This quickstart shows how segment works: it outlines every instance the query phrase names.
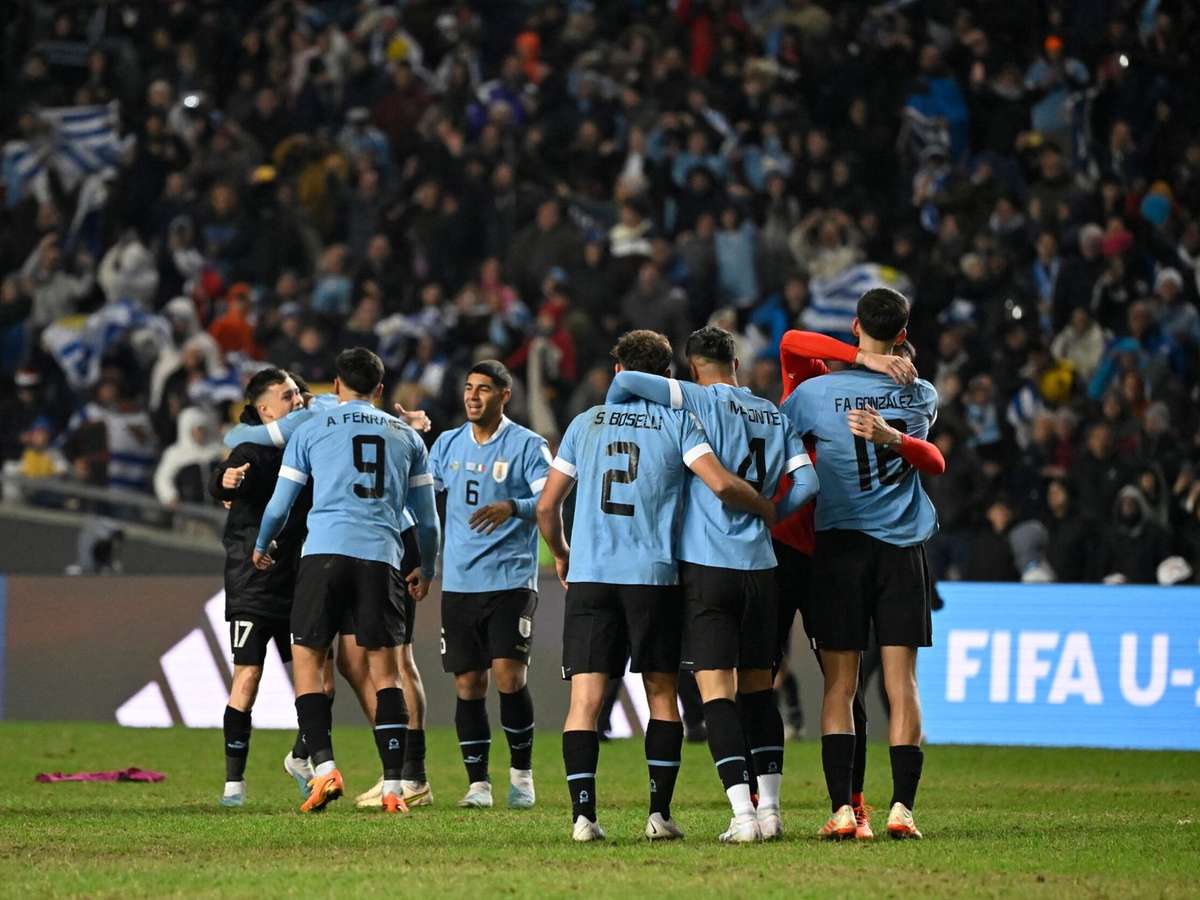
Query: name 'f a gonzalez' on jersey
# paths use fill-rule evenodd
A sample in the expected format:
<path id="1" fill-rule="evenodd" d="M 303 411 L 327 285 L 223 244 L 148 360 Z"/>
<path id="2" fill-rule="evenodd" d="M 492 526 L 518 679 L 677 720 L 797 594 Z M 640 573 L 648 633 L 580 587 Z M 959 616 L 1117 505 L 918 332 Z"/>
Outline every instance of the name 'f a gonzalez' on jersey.
<path id="1" fill-rule="evenodd" d="M 678 583 L 674 544 L 682 513 L 687 465 L 711 451 L 702 428 L 690 413 L 639 400 L 627 403 L 599 405 L 579 415 L 569 424 L 552 466 L 576 481 L 575 511 L 570 542 L 569 583 L 591 582 L 632 585 L 673 585 Z"/>
<path id="2" fill-rule="evenodd" d="M 926 541 L 937 529 L 937 513 L 924 491 L 916 470 L 892 450 L 855 436 L 848 427 L 848 412 L 873 407 L 897 431 L 925 440 L 936 418 L 938 399 L 935 387 L 921 378 L 910 385 L 898 385 L 887 376 L 862 369 L 850 369 L 807 380 L 794 389 L 781 409 L 802 436 L 815 440 L 816 468 L 822 488 L 816 504 L 815 525 L 816 532 L 838 529 L 859 531 L 896 546 L 912 546 Z"/>
<path id="3" fill-rule="evenodd" d="M 476 442 L 470 422 L 439 436 L 431 449 L 429 461 L 436 491 L 446 491 L 442 580 L 444 590 L 459 593 L 487 592 L 520 589 L 538 590 L 538 531 L 533 507 L 546 481 L 552 457 L 545 438 L 503 416 L 495 433 L 483 444 Z M 476 510 L 493 502 L 513 500 L 518 512 L 490 534 L 472 529 L 468 522 Z"/>

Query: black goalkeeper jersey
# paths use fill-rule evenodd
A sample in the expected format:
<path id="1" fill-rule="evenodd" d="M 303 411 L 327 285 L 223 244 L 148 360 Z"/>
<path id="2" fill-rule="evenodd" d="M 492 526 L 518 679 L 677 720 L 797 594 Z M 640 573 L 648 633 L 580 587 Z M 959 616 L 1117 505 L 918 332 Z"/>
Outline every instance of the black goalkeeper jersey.
<path id="1" fill-rule="evenodd" d="M 290 615 L 300 555 L 307 532 L 307 516 L 312 503 L 312 483 L 306 485 L 294 505 L 284 527 L 276 539 L 275 565 L 263 572 L 253 566 L 252 555 L 264 511 L 273 493 L 283 456 L 283 449 L 244 443 L 234 449 L 228 458 L 215 469 L 210 479 L 209 492 L 215 499 L 232 501 L 223 536 L 226 558 L 224 576 L 226 595 L 226 620 L 247 617 L 286 621 Z M 220 485 L 225 469 L 238 467 L 250 463 L 240 488 L 227 490 Z"/>

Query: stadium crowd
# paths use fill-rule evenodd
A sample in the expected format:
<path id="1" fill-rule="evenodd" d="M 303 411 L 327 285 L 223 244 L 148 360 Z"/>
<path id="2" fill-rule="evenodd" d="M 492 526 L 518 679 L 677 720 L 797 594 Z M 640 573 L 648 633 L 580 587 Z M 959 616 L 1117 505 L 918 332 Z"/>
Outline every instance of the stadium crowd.
<path id="1" fill-rule="evenodd" d="M 15 1 L 3 25 L 4 204 L 0 229 L 0 449 L 7 472 L 153 491 L 165 505 L 198 501 L 248 376 L 268 361 L 323 385 L 338 349 L 366 345 L 385 359 L 392 398 L 430 413 L 437 431 L 459 421 L 462 375 L 475 360 L 496 356 L 519 375 L 512 414 L 553 442 L 573 415 L 604 399 L 615 338 L 630 327 L 663 331 L 679 349 L 690 329 L 711 321 L 736 331 L 744 383 L 772 401 L 780 396 L 779 341 L 789 327 L 847 335 L 854 302 L 864 285 L 894 283 L 913 299 L 910 337 L 942 400 L 934 435 L 948 470 L 926 484 L 942 524 L 929 550 L 939 578 L 1194 582 L 1200 569 L 1200 422 L 1196 415 L 1200 337 L 1200 107 L 1196 98 L 1200 10 L 1171 0 L 1001 3 L 676 0 L 482 3 L 180 0 L 158 3 Z"/>

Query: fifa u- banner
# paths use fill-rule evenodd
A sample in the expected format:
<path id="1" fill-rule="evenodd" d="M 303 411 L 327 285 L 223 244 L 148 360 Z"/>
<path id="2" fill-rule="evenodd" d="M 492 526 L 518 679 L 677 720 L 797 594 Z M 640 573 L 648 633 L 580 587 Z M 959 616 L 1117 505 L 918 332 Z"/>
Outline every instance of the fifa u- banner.
<path id="1" fill-rule="evenodd" d="M 934 615 L 934 646 L 919 652 L 919 672 L 925 728 L 929 742 L 1200 750 L 1200 588 L 1182 587 L 942 583 L 939 587 L 946 607 Z"/>

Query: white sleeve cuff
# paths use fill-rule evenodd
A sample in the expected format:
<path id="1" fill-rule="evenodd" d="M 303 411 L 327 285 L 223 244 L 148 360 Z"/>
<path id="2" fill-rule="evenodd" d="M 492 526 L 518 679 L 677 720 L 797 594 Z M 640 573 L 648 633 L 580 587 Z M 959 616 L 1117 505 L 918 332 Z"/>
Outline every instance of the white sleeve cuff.
<path id="1" fill-rule="evenodd" d="M 794 471 L 805 466 L 811 466 L 811 460 L 807 453 L 801 453 L 788 459 L 785 464 L 784 470 L 785 474 L 789 474 Z"/>
<path id="2" fill-rule="evenodd" d="M 684 454 L 683 459 L 684 464 L 690 468 L 692 463 L 705 455 L 714 453 L 711 447 L 706 441 L 692 448 Z"/>
<path id="3" fill-rule="evenodd" d="M 287 466 L 281 466 L 279 472 L 279 477 L 289 480 L 302 485 L 306 484 L 308 480 L 308 474 L 294 468 Z"/>
<path id="4" fill-rule="evenodd" d="M 672 409 L 683 409 L 683 395 L 681 386 L 678 380 L 673 378 L 668 380 L 670 395 L 670 405 Z"/>
<path id="5" fill-rule="evenodd" d="M 533 494 L 537 494 L 541 492 L 547 481 L 547 477 L 543 477 L 536 480 L 530 484 L 530 489 Z"/>
<path id="6" fill-rule="evenodd" d="M 411 489 L 424 486 L 432 486 L 434 482 L 433 474 L 425 473 L 410 477 L 408 485 Z"/>
<path id="7" fill-rule="evenodd" d="M 445 491 L 445 486 L 443 482 L 439 479 L 435 478 L 433 483 L 436 492 L 441 492 Z"/>
<path id="8" fill-rule="evenodd" d="M 266 425 L 267 432 L 274 446 L 279 447 L 283 447 L 286 443 L 280 427 L 278 421 L 272 421 Z"/>
<path id="9" fill-rule="evenodd" d="M 556 469 L 572 479 L 576 478 L 577 472 L 577 467 L 573 464 L 565 460 L 560 456 L 554 458 L 551 464 L 552 468 Z"/>

